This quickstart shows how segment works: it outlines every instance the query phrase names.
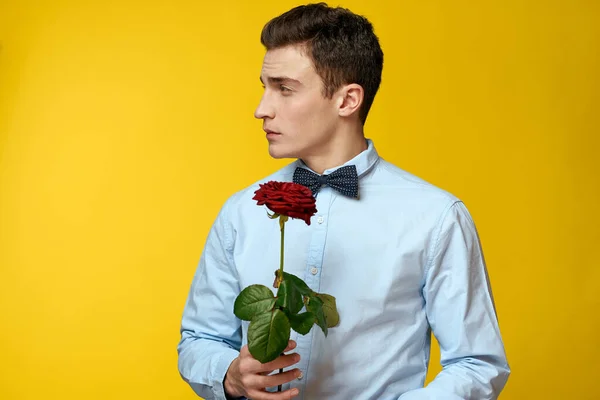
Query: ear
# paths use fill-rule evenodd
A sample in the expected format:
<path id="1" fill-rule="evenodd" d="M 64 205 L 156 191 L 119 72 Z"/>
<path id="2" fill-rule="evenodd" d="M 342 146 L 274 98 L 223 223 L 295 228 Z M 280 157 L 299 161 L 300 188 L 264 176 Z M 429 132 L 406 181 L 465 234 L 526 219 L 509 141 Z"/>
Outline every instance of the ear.
<path id="1" fill-rule="evenodd" d="M 364 90 L 360 85 L 356 84 L 350 84 L 342 87 L 339 92 L 338 111 L 339 115 L 344 117 L 348 117 L 354 114 L 358 115 L 358 112 L 363 102 L 364 96 Z"/>

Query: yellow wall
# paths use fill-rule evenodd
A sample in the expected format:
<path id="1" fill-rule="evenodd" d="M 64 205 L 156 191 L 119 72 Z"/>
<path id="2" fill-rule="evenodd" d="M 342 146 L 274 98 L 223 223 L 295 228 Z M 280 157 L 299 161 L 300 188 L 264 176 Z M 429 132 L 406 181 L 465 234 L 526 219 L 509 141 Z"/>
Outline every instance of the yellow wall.
<path id="1" fill-rule="evenodd" d="M 48 399 L 194 399 L 191 391 L 179 378 L 176 361 L 179 321 L 184 301 L 206 234 L 221 204 L 229 195 L 288 162 L 269 159 L 260 123 L 251 116 L 262 92 L 258 78 L 263 52 L 258 37 L 264 21 L 298 3 L 286 0 L 213 2 L 203 1 L 61 1 L 1 0 L 0 15 L 0 398 L 9 400 Z M 600 3 L 593 1 L 500 0 L 476 2 L 426 1 L 404 2 L 349 0 L 342 3 L 373 21 L 386 54 L 383 84 L 366 129 L 385 158 L 462 197 L 473 214 L 481 234 L 512 372 L 503 399 L 597 399 L 599 307 L 598 208 L 600 201 L 599 139 Z M 440 370 L 434 358 L 430 376 Z"/>

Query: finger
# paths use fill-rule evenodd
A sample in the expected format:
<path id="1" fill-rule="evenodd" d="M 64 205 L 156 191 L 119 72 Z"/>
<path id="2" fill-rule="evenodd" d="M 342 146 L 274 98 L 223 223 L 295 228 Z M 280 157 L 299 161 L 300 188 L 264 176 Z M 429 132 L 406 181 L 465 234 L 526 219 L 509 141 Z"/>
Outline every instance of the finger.
<path id="1" fill-rule="evenodd" d="M 248 393 L 249 398 L 253 400 L 287 400 L 291 399 L 295 397 L 299 394 L 299 390 L 297 388 L 293 388 L 280 392 L 273 392 L 259 391 L 255 390 Z"/>
<path id="2" fill-rule="evenodd" d="M 277 369 L 280 369 L 292 365 L 300 360 L 300 356 L 295 353 L 281 356 L 270 362 L 263 364 L 254 358 L 249 351 L 246 344 L 240 351 L 240 367 L 241 371 L 247 373 L 249 372 L 261 374 L 268 374 Z M 296 347 L 296 342 L 292 340 L 288 344 L 288 348 L 293 349 Z"/>
<path id="3" fill-rule="evenodd" d="M 288 367 L 300 361 L 300 355 L 296 353 L 280 356 L 274 360 L 270 362 L 260 365 L 259 372 L 271 371 L 283 368 Z"/>
<path id="4" fill-rule="evenodd" d="M 259 382 L 261 387 L 272 387 L 284 384 L 292 381 L 296 379 L 300 376 L 300 369 L 294 369 L 292 370 L 267 376 L 260 378 Z"/>
<path id="5" fill-rule="evenodd" d="M 292 350 L 297 346 L 297 343 L 293 340 L 289 340 L 287 347 L 283 350 L 284 353 Z"/>

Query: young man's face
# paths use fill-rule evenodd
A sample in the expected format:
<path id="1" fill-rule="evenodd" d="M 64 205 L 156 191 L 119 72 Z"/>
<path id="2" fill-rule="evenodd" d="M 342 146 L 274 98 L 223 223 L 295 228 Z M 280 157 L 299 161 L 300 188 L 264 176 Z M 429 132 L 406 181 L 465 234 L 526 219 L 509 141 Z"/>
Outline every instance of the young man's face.
<path id="1" fill-rule="evenodd" d="M 264 58 L 261 76 L 265 89 L 261 100 L 255 112 L 255 117 L 263 120 L 263 128 L 267 133 L 266 137 L 269 143 L 269 154 L 275 158 L 299 158 L 323 156 L 335 132 L 339 116 L 335 96 L 331 100 L 323 96 L 323 84 L 320 77 L 316 72 L 310 59 L 304 55 L 298 46 L 288 46 L 281 48 L 268 50 Z"/>

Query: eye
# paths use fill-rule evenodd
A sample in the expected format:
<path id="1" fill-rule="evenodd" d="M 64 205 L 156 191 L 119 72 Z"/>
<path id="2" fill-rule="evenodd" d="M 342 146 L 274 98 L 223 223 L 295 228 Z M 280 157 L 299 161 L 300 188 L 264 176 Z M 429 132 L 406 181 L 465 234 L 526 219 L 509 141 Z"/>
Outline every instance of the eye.
<path id="1" fill-rule="evenodd" d="M 291 90 L 289 87 L 282 85 L 280 85 L 279 88 L 282 93 L 292 92 L 292 88 Z"/>

